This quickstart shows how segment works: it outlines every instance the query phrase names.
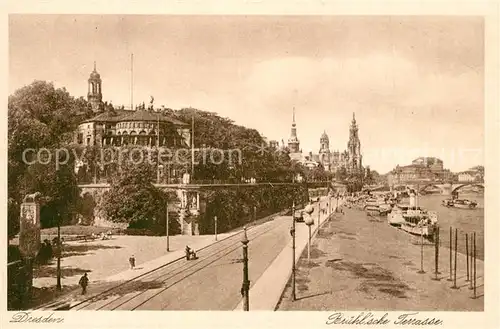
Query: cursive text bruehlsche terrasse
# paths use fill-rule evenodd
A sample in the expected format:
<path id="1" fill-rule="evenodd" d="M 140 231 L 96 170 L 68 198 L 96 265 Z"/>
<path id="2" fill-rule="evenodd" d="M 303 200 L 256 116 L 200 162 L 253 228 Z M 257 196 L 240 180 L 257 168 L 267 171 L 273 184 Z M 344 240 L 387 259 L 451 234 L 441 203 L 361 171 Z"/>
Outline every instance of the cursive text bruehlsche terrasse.
<path id="1" fill-rule="evenodd" d="M 395 320 L 389 319 L 389 313 L 385 313 L 381 316 L 377 316 L 371 312 L 362 312 L 353 316 L 347 316 L 340 312 L 332 313 L 326 322 L 327 325 L 386 325 L 391 323 L 397 325 L 406 325 L 429 326 L 442 325 L 443 321 L 441 319 L 431 318 L 419 318 L 418 316 L 419 312 L 407 313 L 400 314 Z"/>

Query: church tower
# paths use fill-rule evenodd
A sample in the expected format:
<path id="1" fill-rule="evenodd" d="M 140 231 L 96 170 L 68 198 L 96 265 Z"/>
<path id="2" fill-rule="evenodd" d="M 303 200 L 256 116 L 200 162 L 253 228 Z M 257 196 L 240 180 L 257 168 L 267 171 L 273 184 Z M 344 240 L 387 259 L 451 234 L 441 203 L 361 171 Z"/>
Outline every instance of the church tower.
<path id="1" fill-rule="evenodd" d="M 88 80 L 88 93 L 87 97 L 89 102 L 91 105 L 93 112 L 97 112 L 101 109 L 102 105 L 102 81 L 99 74 L 96 70 L 96 63 L 94 60 L 94 70 L 92 71 Z"/>
<path id="2" fill-rule="evenodd" d="M 349 172 L 356 172 L 362 168 L 362 158 L 360 148 L 360 142 L 358 134 L 358 128 L 355 117 L 355 113 L 353 113 L 353 116 L 350 129 L 350 135 L 348 143 L 347 151 L 348 155 L 348 168 L 347 168 Z"/>
<path id="3" fill-rule="evenodd" d="M 329 145 L 329 138 L 325 131 L 324 131 L 320 139 L 319 159 L 325 170 L 326 171 L 330 171 L 330 167 L 331 161 Z"/>
<path id="4" fill-rule="evenodd" d="M 300 151 L 300 143 L 297 136 L 297 130 L 295 120 L 295 108 L 293 108 L 293 118 L 290 138 L 288 140 L 288 144 L 289 152 L 292 153 L 299 153 Z"/>

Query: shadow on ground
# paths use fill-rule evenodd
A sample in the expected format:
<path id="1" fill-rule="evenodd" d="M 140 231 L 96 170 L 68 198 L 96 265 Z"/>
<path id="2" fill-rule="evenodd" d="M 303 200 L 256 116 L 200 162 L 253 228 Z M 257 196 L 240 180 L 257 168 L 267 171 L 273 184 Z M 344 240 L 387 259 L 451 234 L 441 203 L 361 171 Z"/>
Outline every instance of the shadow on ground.
<path id="1" fill-rule="evenodd" d="M 64 258 L 66 257 L 79 256 L 86 255 L 88 252 L 103 249 L 120 249 L 123 247 L 117 246 L 98 245 L 84 244 L 70 244 L 64 246 L 63 251 L 62 257 Z"/>
<path id="2" fill-rule="evenodd" d="M 62 291 L 57 291 L 55 284 L 54 286 L 41 288 L 35 287 L 32 288 L 33 294 L 30 302 L 28 308 L 35 308 L 39 306 L 50 302 L 54 300 L 60 296 L 65 295 L 69 293 L 78 289 L 80 287 L 77 285 L 72 285 L 62 286 Z"/>
<path id="3" fill-rule="evenodd" d="M 370 294 L 371 290 L 374 289 L 394 297 L 407 299 L 406 292 L 410 290 L 410 287 L 395 277 L 392 272 L 379 266 L 378 264 L 370 263 L 356 263 L 348 261 L 334 261 L 330 260 L 326 262 L 326 266 L 333 268 L 334 270 L 348 272 L 357 278 L 364 279 L 358 287 L 358 290 Z"/>
<path id="4" fill-rule="evenodd" d="M 108 291 L 104 296 L 99 296 L 101 300 L 105 300 L 111 297 L 122 296 L 132 293 L 137 292 L 141 292 L 152 289 L 159 289 L 163 287 L 164 283 L 160 281 L 131 281 Z"/>
<path id="5" fill-rule="evenodd" d="M 55 279 L 57 276 L 57 269 L 56 267 L 48 266 L 40 266 L 42 267 L 34 268 L 33 277 L 35 278 L 52 277 Z M 83 273 L 90 272 L 90 270 L 79 268 L 65 267 L 61 267 L 61 276 L 62 278 L 75 276 L 78 275 L 82 275 Z"/>

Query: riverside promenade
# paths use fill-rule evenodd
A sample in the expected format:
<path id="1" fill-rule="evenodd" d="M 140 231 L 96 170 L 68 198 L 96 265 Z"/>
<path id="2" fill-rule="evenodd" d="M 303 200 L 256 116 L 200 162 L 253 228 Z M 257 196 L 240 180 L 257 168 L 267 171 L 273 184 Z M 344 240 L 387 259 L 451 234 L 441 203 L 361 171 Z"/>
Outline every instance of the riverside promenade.
<path id="1" fill-rule="evenodd" d="M 423 269 L 425 273 L 418 273 L 421 266 L 421 252 L 420 239 L 389 225 L 384 217 L 369 217 L 364 212 L 353 209 L 345 209 L 345 215 L 337 214 L 321 227 L 313 243 L 310 263 L 305 252 L 299 260 L 296 281 L 297 300 L 292 302 L 290 280 L 287 285 L 276 310 L 326 311 L 331 310 L 353 310 L 457 311 L 484 311 L 484 262 L 478 259 L 476 264 L 477 274 L 477 298 L 473 299 L 473 290 L 469 290 L 470 282 L 466 282 L 467 276 L 466 257 L 462 254 L 457 254 L 457 289 L 452 289 L 453 281 L 446 280 L 450 278 L 449 249 L 441 245 L 439 252 L 439 268 L 438 281 L 434 280 L 434 245 L 424 245 Z"/>
<path id="2" fill-rule="evenodd" d="M 251 286 L 249 293 L 249 311 L 274 311 L 279 302 L 283 292 L 290 277 L 292 270 L 292 240 L 290 236 L 290 241 L 266 270 L 264 274 L 256 280 L 255 284 Z M 318 228 L 326 224 L 333 215 L 336 209 L 336 200 L 328 197 L 321 197 L 319 203 L 313 203 L 314 212 L 311 215 L 315 221 L 311 228 L 312 241 L 318 232 Z M 296 245 L 295 262 L 298 262 L 303 252 L 307 254 L 308 232 L 308 227 L 303 223 L 296 223 Z M 243 310 L 243 301 L 241 301 L 234 310 L 239 311 Z M 329 208 L 325 213 L 321 212 L 318 214 L 318 208 L 325 209 Z M 340 199 L 338 202 L 339 206 L 344 202 Z M 325 206 L 330 202 L 334 203 L 327 206 Z M 292 224 L 290 216 L 290 227 Z"/>

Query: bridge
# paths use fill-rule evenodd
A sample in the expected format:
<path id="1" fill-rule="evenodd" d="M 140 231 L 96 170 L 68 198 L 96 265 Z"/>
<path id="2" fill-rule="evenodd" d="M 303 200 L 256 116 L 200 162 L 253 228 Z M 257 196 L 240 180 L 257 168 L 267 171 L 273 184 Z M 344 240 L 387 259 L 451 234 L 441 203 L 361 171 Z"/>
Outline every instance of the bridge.
<path id="1" fill-rule="evenodd" d="M 405 190 L 409 188 L 418 190 L 418 192 L 423 192 L 428 189 L 432 187 L 436 189 L 439 189 L 442 195 L 450 195 L 457 192 L 464 187 L 471 186 L 478 187 L 484 189 L 484 182 L 471 182 L 453 183 L 431 182 L 407 182 L 409 183 L 396 184 L 391 187 L 392 189 L 401 191 Z"/>

